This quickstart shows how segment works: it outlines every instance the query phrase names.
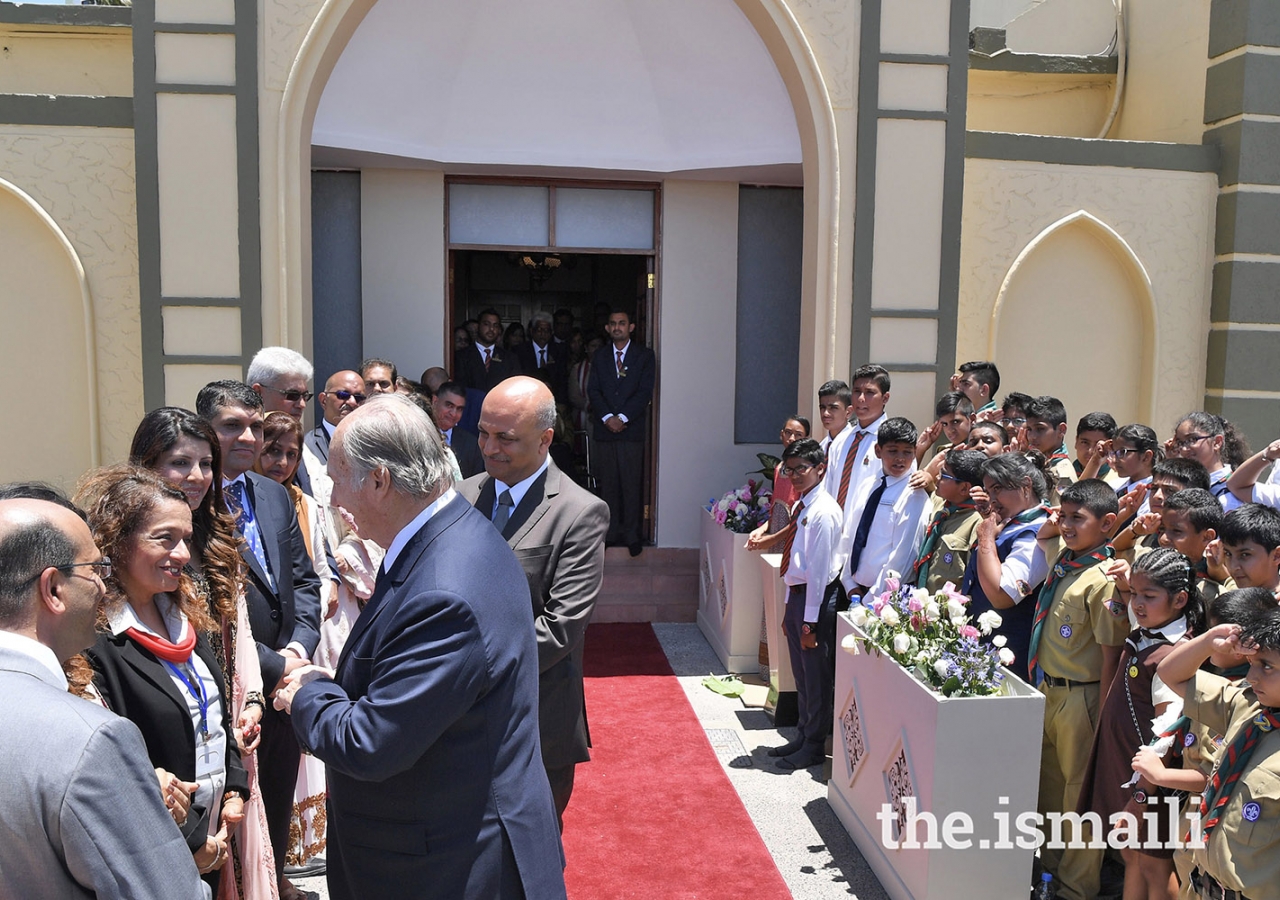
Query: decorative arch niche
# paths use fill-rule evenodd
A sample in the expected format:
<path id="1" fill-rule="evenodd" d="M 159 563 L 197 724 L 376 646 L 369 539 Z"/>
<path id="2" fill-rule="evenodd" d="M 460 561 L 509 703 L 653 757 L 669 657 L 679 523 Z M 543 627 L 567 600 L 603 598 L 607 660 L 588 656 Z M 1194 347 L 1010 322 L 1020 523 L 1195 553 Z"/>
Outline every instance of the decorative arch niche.
<path id="1" fill-rule="evenodd" d="M 1018 254 L 999 290 L 988 330 L 988 353 L 1001 369 L 1002 389 L 1058 396 L 1066 406 L 1071 431 L 1077 418 L 1091 411 L 1111 411 L 1119 424 L 1153 421 L 1157 359 L 1157 308 L 1149 274 L 1132 248 L 1113 228 L 1085 210 L 1078 210 L 1047 227 Z"/>
<path id="2" fill-rule="evenodd" d="M 87 469 L 99 463 L 98 414 L 93 307 L 84 268 L 69 239 L 45 209 L 20 187 L 0 178 L 0 270 L 5 273 L 6 291 L 13 301 L 7 303 L 5 327 L 0 330 L 0 356 L 11 371 L 25 373 L 30 380 L 39 381 L 40 389 L 13 395 L 5 421 L 10 433 L 24 438 L 0 442 L 0 471 L 8 481 L 30 479 L 51 481 L 67 488 Z"/>

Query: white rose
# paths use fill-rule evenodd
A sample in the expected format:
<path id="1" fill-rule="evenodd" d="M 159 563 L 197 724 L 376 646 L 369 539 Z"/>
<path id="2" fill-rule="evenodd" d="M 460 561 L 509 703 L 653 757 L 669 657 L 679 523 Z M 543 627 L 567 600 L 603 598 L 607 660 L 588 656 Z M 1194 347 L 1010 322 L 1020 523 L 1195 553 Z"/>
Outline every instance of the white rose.
<path id="1" fill-rule="evenodd" d="M 947 611 L 949 616 L 953 621 L 957 618 L 965 618 L 965 606 L 957 600 L 950 597 L 947 601 Z"/>
<path id="2" fill-rule="evenodd" d="M 858 640 L 852 633 L 844 637 L 841 643 L 841 648 L 846 652 L 854 655 L 858 655 Z"/>
<path id="3" fill-rule="evenodd" d="M 999 613 L 992 609 L 986 611 L 979 615 L 977 622 L 979 628 L 983 635 L 989 635 L 996 628 L 1002 624 L 1002 619 Z"/>
<path id="4" fill-rule="evenodd" d="M 914 658 L 914 662 L 918 665 L 925 665 L 928 661 L 928 655 L 924 650 L 918 652 Z"/>
<path id="5" fill-rule="evenodd" d="M 865 625 L 869 616 L 869 612 L 865 606 L 859 605 L 855 605 L 850 608 L 849 613 L 850 618 L 853 624 L 860 628 Z"/>
<path id="6" fill-rule="evenodd" d="M 946 679 L 949 677 L 949 663 L 945 660 L 939 660 L 934 663 L 934 669 L 939 678 Z"/>
<path id="7" fill-rule="evenodd" d="M 967 624 L 967 617 L 963 615 L 953 616 L 950 618 L 950 622 L 954 627 L 959 628 Z"/>
<path id="8" fill-rule="evenodd" d="M 931 622 L 936 620 L 940 617 L 941 613 L 940 607 L 936 601 L 930 600 L 925 605 L 923 611 L 926 620 Z"/>
<path id="9" fill-rule="evenodd" d="M 900 633 L 894 636 L 893 645 L 893 649 L 896 654 L 904 654 L 910 649 L 910 637 L 904 633 Z"/>
<path id="10" fill-rule="evenodd" d="M 891 569 L 887 569 L 884 573 L 885 579 L 891 579 L 900 580 L 901 578 L 901 574 Z"/>
<path id="11" fill-rule="evenodd" d="M 900 617 L 896 609 L 890 605 L 886 605 L 880 613 L 880 619 L 887 625 L 892 627 L 900 624 Z"/>
<path id="12" fill-rule="evenodd" d="M 732 498 L 722 498 L 717 504 L 718 509 L 722 512 L 728 512 L 730 505 L 733 501 Z"/>
<path id="13" fill-rule="evenodd" d="M 1012 665 L 1015 660 L 1015 654 L 1009 647 L 1001 647 L 998 652 L 999 659 L 1000 663 L 1004 666 Z"/>
<path id="14" fill-rule="evenodd" d="M 1002 648 L 1006 646 L 1007 642 L 1007 637 L 1003 635 L 997 635 L 992 640 L 993 645 L 998 648 Z"/>

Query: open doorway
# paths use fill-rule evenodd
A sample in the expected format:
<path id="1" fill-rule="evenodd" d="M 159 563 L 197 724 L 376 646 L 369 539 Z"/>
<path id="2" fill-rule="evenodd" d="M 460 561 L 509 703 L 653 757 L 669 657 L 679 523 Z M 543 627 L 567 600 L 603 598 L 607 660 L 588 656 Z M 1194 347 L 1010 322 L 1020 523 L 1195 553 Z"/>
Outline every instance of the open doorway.
<path id="1" fill-rule="evenodd" d="M 531 321 L 537 312 L 553 316 L 555 339 L 553 358 L 562 369 L 560 384 L 551 383 L 563 417 L 552 452 L 557 464 L 581 484 L 595 491 L 590 414 L 582 405 L 586 373 L 580 363 L 608 339 L 603 327 L 611 310 L 625 310 L 637 326 L 631 340 L 652 348 L 655 254 L 631 254 L 619 252 L 551 252 L 516 249 L 450 249 L 448 270 L 449 290 L 448 310 L 450 371 L 454 369 L 453 352 L 474 340 L 475 320 L 484 309 L 496 310 L 503 326 L 502 350 L 518 358 L 521 346 L 530 340 Z M 657 411 L 649 416 L 645 458 L 643 531 L 645 541 L 652 542 L 654 534 L 653 504 Z"/>

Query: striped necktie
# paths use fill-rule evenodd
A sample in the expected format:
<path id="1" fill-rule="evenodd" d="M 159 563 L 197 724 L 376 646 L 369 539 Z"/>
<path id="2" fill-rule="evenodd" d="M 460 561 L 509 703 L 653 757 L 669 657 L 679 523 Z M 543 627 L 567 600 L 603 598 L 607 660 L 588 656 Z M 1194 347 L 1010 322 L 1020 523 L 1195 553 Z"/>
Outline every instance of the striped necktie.
<path id="1" fill-rule="evenodd" d="M 490 369 L 492 357 L 492 348 L 486 347 L 484 351 L 484 366 L 487 373 Z"/>
<path id="2" fill-rule="evenodd" d="M 923 587 L 929 573 L 929 565 L 936 551 L 941 535 L 941 525 L 954 514 L 976 509 L 976 505 L 971 500 L 957 505 L 947 504 L 934 515 L 926 530 L 919 555 L 913 565 L 911 582 Z"/>
<path id="3" fill-rule="evenodd" d="M 234 481 L 225 486 L 224 497 L 229 510 L 236 519 L 237 527 L 268 579 L 269 586 L 274 591 L 273 576 L 265 552 L 257 522 L 246 496 L 244 482 Z"/>
<path id="4" fill-rule="evenodd" d="M 1252 753 L 1262 736 L 1280 726 L 1280 716 L 1275 709 L 1262 708 L 1225 749 L 1211 778 L 1210 783 L 1202 798 L 1200 810 L 1204 833 L 1206 838 L 1219 823 L 1233 791 L 1247 765 Z"/>
<path id="5" fill-rule="evenodd" d="M 789 570 L 793 546 L 800 514 L 803 510 L 805 505 L 803 499 L 797 503 L 791 515 L 791 522 L 787 527 L 787 532 L 782 549 L 783 557 L 779 575 L 785 576 Z"/>
<path id="6" fill-rule="evenodd" d="M 843 511 L 847 496 L 854 464 L 858 456 L 859 447 L 866 433 L 860 430 L 856 432 L 851 446 L 847 450 L 837 494 L 837 501 Z"/>
<path id="7" fill-rule="evenodd" d="M 1043 631 L 1044 623 L 1053 600 L 1056 585 L 1069 575 L 1114 557 L 1115 551 L 1109 542 L 1082 556 L 1073 558 L 1065 554 L 1054 564 L 1038 594 L 1028 654 L 1028 672 L 1033 679 L 1038 662 L 1038 650 Z"/>

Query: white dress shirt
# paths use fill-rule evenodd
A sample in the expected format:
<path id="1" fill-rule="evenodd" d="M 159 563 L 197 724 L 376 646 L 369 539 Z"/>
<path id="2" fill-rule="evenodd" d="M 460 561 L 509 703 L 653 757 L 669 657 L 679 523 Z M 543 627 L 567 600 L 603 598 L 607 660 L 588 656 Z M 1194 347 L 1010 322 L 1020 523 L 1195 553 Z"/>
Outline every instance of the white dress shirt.
<path id="1" fill-rule="evenodd" d="M 427 523 L 430 519 L 457 496 L 456 490 L 450 488 L 436 500 L 419 513 L 414 519 L 398 532 L 385 553 L 382 565 L 382 573 L 389 572 L 396 560 L 407 544 Z"/>
<path id="2" fill-rule="evenodd" d="M 498 479 L 494 479 L 495 495 L 494 504 L 488 515 L 491 520 L 498 510 L 498 499 L 504 491 L 509 491 L 512 499 L 511 513 L 514 514 L 515 509 L 519 507 L 520 503 L 536 479 L 548 469 L 549 455 L 534 473 L 515 485 L 508 485 Z"/>
<path id="3" fill-rule="evenodd" d="M 620 353 L 625 364 L 625 359 L 631 342 L 630 339 L 620 348 L 611 343 L 610 345 L 611 363 L 615 373 L 618 371 L 618 354 Z M 627 417 L 621 413 L 615 415 L 625 424 L 629 422 Z M 606 422 L 609 418 L 616 414 L 609 413 L 602 416 L 602 421 Z"/>
<path id="4" fill-rule="evenodd" d="M 9 631 L 0 628 L 0 647 L 23 655 L 30 658 L 48 670 L 64 691 L 67 687 L 67 680 L 54 652 L 47 646 L 32 638 Z"/>
<path id="5" fill-rule="evenodd" d="M 866 586 L 873 595 L 881 592 L 889 570 L 901 574 L 908 572 L 918 553 L 931 513 L 931 497 L 926 491 L 908 489 L 907 483 L 916 469 L 914 463 L 905 475 L 887 478 L 885 490 L 881 496 L 856 571 L 850 571 L 847 564 L 864 508 L 884 475 L 883 466 L 875 468 L 875 478 L 865 478 L 858 486 L 858 492 L 849 505 L 854 509 L 845 519 L 840 549 L 843 565 L 842 582 L 851 596 L 859 586 Z"/>
<path id="6" fill-rule="evenodd" d="M 826 587 L 839 575 L 841 558 L 838 553 L 842 522 L 839 504 L 818 484 L 801 497 L 804 507 L 796 521 L 796 533 L 792 542 L 790 563 L 783 582 L 789 586 L 806 585 L 804 622 L 813 623 L 817 621 Z"/>
<path id="7" fill-rule="evenodd" d="M 853 508 L 860 486 L 869 481 L 874 486 L 883 474 L 883 469 L 874 453 L 879 429 L 888 418 L 884 414 L 865 427 L 854 421 L 833 440 L 828 455 L 828 464 L 823 484 L 832 497 L 837 497 L 847 453 L 858 433 L 864 435 L 858 447 L 858 455 L 854 462 L 843 511 L 846 525 L 853 514 Z"/>
<path id="8" fill-rule="evenodd" d="M 1211 491 L 1217 496 L 1224 509 L 1224 512 L 1230 512 L 1244 504 L 1228 490 L 1220 491 L 1219 487 L 1225 483 L 1232 473 L 1232 466 L 1225 465 L 1219 469 L 1209 474 Z"/>
<path id="9" fill-rule="evenodd" d="M 1125 478 L 1115 486 L 1116 493 L 1118 498 L 1122 497 L 1131 490 L 1140 485 L 1149 485 L 1152 481 L 1152 475 L 1135 481 L 1130 478 Z M 1148 492 L 1139 508 L 1135 513 L 1135 516 L 1141 516 L 1150 512 L 1150 494 Z"/>

